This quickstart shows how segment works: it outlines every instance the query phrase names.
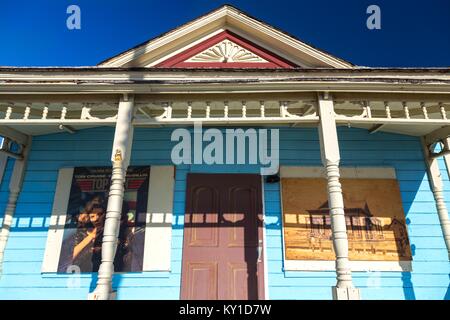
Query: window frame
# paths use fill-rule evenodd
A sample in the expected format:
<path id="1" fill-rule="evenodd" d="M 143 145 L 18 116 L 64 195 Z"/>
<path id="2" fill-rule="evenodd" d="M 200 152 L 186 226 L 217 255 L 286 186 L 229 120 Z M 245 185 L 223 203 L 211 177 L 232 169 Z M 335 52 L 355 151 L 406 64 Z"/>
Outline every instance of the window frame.
<path id="1" fill-rule="evenodd" d="M 296 271 L 335 271 L 335 260 L 290 260 L 286 259 L 286 250 L 285 239 L 284 220 L 282 186 L 282 182 L 283 178 L 326 178 L 325 167 L 289 166 L 280 166 L 280 186 L 279 190 L 280 196 L 280 207 L 282 226 L 282 240 L 283 268 L 285 272 Z M 393 179 L 397 180 L 395 168 L 391 167 L 373 167 L 353 166 L 351 167 L 340 167 L 340 178 L 349 179 Z M 369 261 L 360 260 L 356 261 L 350 261 L 351 271 L 363 271 L 367 272 L 372 271 L 407 272 L 412 271 L 412 261 Z"/>
<path id="2" fill-rule="evenodd" d="M 143 268 L 141 272 L 171 272 L 171 253 L 173 205 L 175 180 L 175 167 L 172 165 L 149 165 L 150 169 L 149 186 L 149 190 L 148 194 L 144 244 Z M 73 175 L 75 167 L 65 167 L 59 169 L 49 226 L 48 230 L 44 256 L 41 271 L 42 275 L 59 274 L 63 275 L 68 273 L 57 272 L 62 245 L 64 233 Z"/>

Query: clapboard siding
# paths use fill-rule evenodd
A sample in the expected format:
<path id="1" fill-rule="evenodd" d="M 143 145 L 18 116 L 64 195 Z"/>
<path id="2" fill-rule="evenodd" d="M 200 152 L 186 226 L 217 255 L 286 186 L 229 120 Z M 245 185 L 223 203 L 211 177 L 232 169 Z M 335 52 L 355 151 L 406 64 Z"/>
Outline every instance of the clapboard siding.
<path id="1" fill-rule="evenodd" d="M 47 231 L 59 168 L 70 166 L 108 166 L 113 138 L 113 128 L 102 127 L 94 129 L 82 130 L 74 134 L 63 133 L 34 137 L 27 170 L 4 260 L 4 271 L 0 281 L 0 299 L 86 299 L 88 293 L 94 289 L 96 274 L 83 274 L 77 279 L 70 275 L 42 275 L 40 271 L 47 237 Z M 339 132 L 342 166 L 390 166 L 395 168 L 399 184 L 414 256 L 412 272 L 358 272 L 354 273 L 354 280 L 364 299 L 449 299 L 448 287 L 450 268 L 432 194 L 428 183 L 419 139 L 413 137 L 384 133 L 368 134 L 366 130 L 339 128 Z M 175 181 L 171 265 L 171 272 L 155 272 L 116 274 L 113 281 L 119 299 L 179 299 L 180 291 L 186 177 L 189 172 L 222 173 L 229 172 L 259 173 L 259 165 L 183 165 L 177 167 Z M 269 283 L 269 299 L 331 299 L 331 288 L 335 283 L 335 272 L 284 272 L 283 267 L 282 236 L 279 184 L 264 184 L 267 268 Z M 316 129 L 280 128 L 280 165 L 320 166 L 320 151 Z M 170 154 L 173 143 L 169 141 L 173 128 L 143 129 L 135 129 L 131 164 L 135 165 L 170 164 Z M 8 184 L 12 169 L 13 161 L 9 161 L 5 173 L 4 181 L 0 187 L 0 208 L 3 213 L 8 193 Z M 450 183 L 444 164 L 440 161 L 446 200 L 450 201 Z"/>
<path id="2" fill-rule="evenodd" d="M 73 135 L 64 133 L 34 137 L 22 191 L 20 195 L 12 230 L 5 255 L 3 274 L 0 283 L 0 299 L 85 299 L 95 286 L 96 280 L 95 274 L 82 274 L 79 280 L 69 275 L 42 275 L 41 270 L 49 222 L 58 172 L 61 167 L 78 166 L 109 166 L 114 129 L 106 127 L 80 131 Z M 118 289 L 118 298 L 165 299 L 175 299 L 179 297 L 182 237 L 174 237 L 172 257 L 172 272 L 154 272 L 119 274 L 114 276 L 113 286 Z M 136 129 L 134 145 L 138 145 L 137 141 L 145 141 L 146 148 L 134 148 L 132 165 L 170 164 L 170 146 L 167 142 L 170 138 L 171 129 L 141 131 Z M 0 206 L 6 201 L 4 193 L 5 187 L 3 182 L 0 191 Z M 152 149 L 155 143 L 156 149 Z"/>
<path id="3" fill-rule="evenodd" d="M 389 166 L 395 168 L 408 225 L 408 229 L 413 252 L 413 272 L 353 272 L 354 284 L 360 288 L 363 299 L 449 299 L 449 277 L 450 269 L 447 252 L 437 216 L 434 200 L 425 171 L 420 142 L 417 138 L 385 133 L 368 134 L 366 130 L 339 128 L 339 134 L 341 157 L 341 166 Z M 270 255 L 269 269 L 270 299 L 282 299 L 288 297 L 296 299 L 331 299 L 331 291 L 329 287 L 335 284 L 335 274 L 331 272 L 283 272 L 281 263 L 282 251 L 281 229 L 279 225 L 280 213 L 279 185 L 273 185 L 270 191 L 266 191 L 266 214 L 274 215 L 273 223 L 268 227 L 267 234 L 271 236 L 267 240 Z M 291 159 L 293 148 L 297 155 L 319 153 L 316 130 L 291 130 L 287 133 L 284 129 L 281 134 L 281 163 L 291 165 L 320 165 L 320 158 L 313 159 L 298 157 L 296 161 Z M 439 161 L 446 191 L 445 196 L 448 201 L 450 185 L 443 161 Z M 289 147 L 285 147 L 287 140 L 289 136 Z M 316 140 L 316 145 L 309 143 Z"/>

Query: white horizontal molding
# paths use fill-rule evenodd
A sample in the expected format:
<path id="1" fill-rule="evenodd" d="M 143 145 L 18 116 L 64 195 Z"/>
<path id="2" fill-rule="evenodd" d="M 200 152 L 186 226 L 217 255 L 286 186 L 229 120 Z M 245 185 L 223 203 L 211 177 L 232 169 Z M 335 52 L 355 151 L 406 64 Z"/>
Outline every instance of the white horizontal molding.
<path id="1" fill-rule="evenodd" d="M 335 117 L 336 122 L 340 124 L 345 124 L 349 123 L 358 124 L 397 124 L 420 125 L 446 125 L 450 124 L 450 120 L 440 119 L 430 119 L 408 118 L 410 119 L 402 118 L 398 118 L 394 119 L 390 118 L 367 118 L 356 116 L 358 117 L 344 116 L 340 115 Z"/>
<path id="2" fill-rule="evenodd" d="M 356 166 L 352 167 L 340 167 L 340 177 L 350 179 L 396 179 L 395 169 L 391 167 L 369 167 Z M 280 166 L 280 174 L 282 178 L 326 178 L 325 168 L 321 167 L 313 167 L 291 166 Z"/>
<path id="3" fill-rule="evenodd" d="M 351 270 L 354 271 L 371 272 L 375 271 L 408 272 L 412 271 L 412 261 L 350 261 Z M 335 260 L 284 260 L 284 271 L 335 271 Z"/>
<path id="4" fill-rule="evenodd" d="M 10 120 L 0 119 L 0 125 L 12 125 L 17 126 L 24 125 L 22 126 L 39 125 L 49 125 L 53 126 L 62 125 L 100 125 L 98 126 L 104 125 L 108 125 L 115 124 L 116 120 L 105 119 L 91 120 L 85 119 L 87 120 L 70 119 L 66 120 L 50 119 L 33 119 L 29 120 L 19 119 L 12 119 Z"/>
<path id="5" fill-rule="evenodd" d="M 277 78 L 272 77 L 267 79 L 261 74 L 255 81 L 255 77 L 239 77 L 239 73 L 233 74 L 234 78 L 230 79 L 229 73 L 227 79 L 218 78 L 221 71 L 217 71 L 218 76 L 213 78 L 208 74 L 197 72 L 191 81 L 187 76 L 181 79 L 175 76 L 157 77 L 133 83 L 135 75 L 129 73 L 127 78 L 115 79 L 102 78 L 102 80 L 83 80 L 87 82 L 81 86 L 74 83 L 81 77 L 77 75 L 71 75 L 75 78 L 68 83 L 48 76 L 36 77 L 23 84 L 21 78 L 16 82 L 8 76 L 8 82 L 0 85 L 0 94 L 57 94 L 117 94 L 117 92 L 123 92 L 131 94 L 149 94 L 149 85 L 151 85 L 152 93 L 178 94 L 207 92 L 211 94 L 218 93 L 228 94 L 232 92 L 247 93 L 266 93 L 270 91 L 274 93 L 309 92 L 326 91 L 338 93 L 380 93 L 397 94 L 401 93 L 418 94 L 450 94 L 450 88 L 449 84 L 442 84 L 437 80 L 433 82 L 414 83 L 414 78 L 402 78 L 403 82 L 394 83 L 386 81 L 372 82 L 364 82 L 350 77 L 343 77 L 339 80 L 333 79 L 325 79 L 315 80 L 311 78 L 304 78 L 301 74 L 293 79 Z M 67 77 L 71 76 L 67 71 Z"/>

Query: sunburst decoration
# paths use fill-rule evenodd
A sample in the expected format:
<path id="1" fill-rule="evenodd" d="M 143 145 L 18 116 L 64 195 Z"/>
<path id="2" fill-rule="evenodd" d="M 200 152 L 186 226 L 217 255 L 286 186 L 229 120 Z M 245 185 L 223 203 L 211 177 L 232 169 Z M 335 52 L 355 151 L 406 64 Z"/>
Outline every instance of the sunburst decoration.
<path id="1" fill-rule="evenodd" d="M 219 43 L 201 52 L 185 61 L 188 62 L 213 62 L 226 63 L 235 62 L 256 63 L 267 62 L 266 60 L 260 57 L 246 49 L 233 42 L 229 40 L 225 39 Z"/>

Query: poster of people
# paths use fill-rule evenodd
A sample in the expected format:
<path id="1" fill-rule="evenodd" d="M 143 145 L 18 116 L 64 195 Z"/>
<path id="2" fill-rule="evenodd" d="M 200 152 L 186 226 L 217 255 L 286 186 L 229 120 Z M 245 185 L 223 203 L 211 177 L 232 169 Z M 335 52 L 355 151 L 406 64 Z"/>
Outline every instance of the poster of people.
<path id="1" fill-rule="evenodd" d="M 412 259 L 405 218 L 399 186 L 395 179 L 341 179 L 344 202 L 344 208 L 349 246 L 349 260 L 408 261 Z M 303 178 L 282 178 L 282 194 L 284 235 L 287 260 L 335 260 L 331 235 L 331 220 L 325 179 Z"/>
<path id="2" fill-rule="evenodd" d="M 76 266 L 83 272 L 97 272 L 101 263 L 101 257 L 103 230 L 105 221 L 109 189 L 112 171 L 110 167 L 78 167 L 74 169 L 62 246 L 58 267 L 58 272 L 64 273 Z M 114 264 L 116 272 L 137 272 L 142 271 L 145 227 L 150 167 L 129 167 L 126 176 L 125 189 L 118 244 Z"/>

